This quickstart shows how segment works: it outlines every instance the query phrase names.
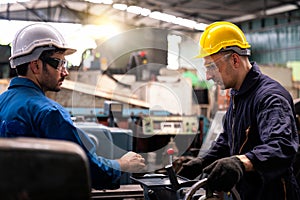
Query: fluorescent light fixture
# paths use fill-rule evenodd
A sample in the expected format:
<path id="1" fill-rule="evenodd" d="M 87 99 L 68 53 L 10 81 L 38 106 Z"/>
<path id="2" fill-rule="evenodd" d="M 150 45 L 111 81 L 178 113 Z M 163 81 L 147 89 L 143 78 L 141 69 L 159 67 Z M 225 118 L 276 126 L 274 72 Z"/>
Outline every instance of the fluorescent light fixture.
<path id="1" fill-rule="evenodd" d="M 127 7 L 126 11 L 130 13 L 131 13 L 138 15 L 147 16 L 152 12 L 148 9 L 137 6 L 130 6 L 128 7 Z"/>
<path id="2" fill-rule="evenodd" d="M 100 3 L 105 4 L 109 4 L 109 5 L 113 3 L 113 0 L 84 0 L 88 2 L 102 4 Z"/>
<path id="3" fill-rule="evenodd" d="M 293 4 L 288 4 L 290 5 L 285 5 L 278 7 L 270 9 L 267 9 L 265 12 L 266 15 L 272 15 L 280 13 L 288 12 L 289 11 L 298 9 L 298 6 Z"/>
<path id="4" fill-rule="evenodd" d="M 128 6 L 125 4 L 113 4 L 113 8 L 124 11 L 126 10 L 127 12 L 132 13 L 138 15 L 147 16 L 153 19 L 154 19 L 170 23 L 174 23 L 175 24 L 193 29 L 199 30 L 203 31 L 207 25 L 206 24 L 198 23 L 197 22 L 192 20 L 174 16 L 174 15 L 164 13 L 157 11 L 155 11 L 151 12 L 151 10 L 137 6 Z"/>
<path id="5" fill-rule="evenodd" d="M 127 9 L 127 12 L 139 15 L 141 14 L 142 8 L 138 6 L 131 6 L 127 7 L 126 11 Z"/>
<path id="6" fill-rule="evenodd" d="M 237 22 L 244 21 L 248 21 L 254 19 L 256 19 L 258 15 L 260 16 L 269 15 L 273 15 L 290 11 L 298 9 L 297 5 L 296 5 L 294 4 L 289 4 L 281 6 L 274 8 L 268 9 L 264 11 L 265 10 L 262 10 L 256 13 L 252 14 L 250 14 L 233 18 L 229 19 L 227 19 L 228 21 Z M 298 5 L 299 1 L 297 1 L 297 3 Z"/>
<path id="7" fill-rule="evenodd" d="M 113 0 L 103 0 L 103 4 L 108 4 L 109 5 L 113 4 Z"/>
<path id="8" fill-rule="evenodd" d="M 205 28 L 209 25 L 202 23 L 197 23 L 194 25 L 194 29 L 202 31 L 206 29 Z"/>
<path id="9" fill-rule="evenodd" d="M 142 16 L 146 16 L 150 15 L 151 11 L 151 10 L 144 8 L 142 8 L 141 14 Z"/>
<path id="10" fill-rule="evenodd" d="M 4 1 L 0 1 L 0 4 L 5 4 L 12 3 L 16 3 L 18 1 L 14 0 L 2 0 Z"/>
<path id="11" fill-rule="evenodd" d="M 126 10 L 128 6 L 125 4 L 113 4 L 113 8 L 124 11 L 125 10 Z"/>
<path id="12" fill-rule="evenodd" d="M 149 14 L 150 19 L 151 18 L 156 19 L 161 21 L 170 22 L 174 21 L 176 18 L 175 16 L 163 13 L 156 11 L 155 11 Z"/>
<path id="13" fill-rule="evenodd" d="M 149 17 L 154 19 L 161 20 L 162 18 L 163 17 L 161 12 L 155 11 L 153 13 L 152 11 L 149 15 Z"/>
<path id="14" fill-rule="evenodd" d="M 23 2 L 28 2 L 31 0 L 0 0 L 0 4 L 5 4 L 12 3 L 10 4 L 14 3 Z"/>
<path id="15" fill-rule="evenodd" d="M 242 16 L 229 19 L 227 20 L 233 22 L 246 21 L 254 19 L 257 17 L 255 14 L 250 14 Z"/>
<path id="16" fill-rule="evenodd" d="M 172 22 L 172 23 L 187 27 L 191 28 L 195 28 L 194 27 L 196 24 L 196 22 L 192 20 L 187 19 L 179 17 L 178 17 L 173 21 Z"/>
<path id="17" fill-rule="evenodd" d="M 85 1 L 93 3 L 102 3 L 102 0 L 85 0 Z"/>

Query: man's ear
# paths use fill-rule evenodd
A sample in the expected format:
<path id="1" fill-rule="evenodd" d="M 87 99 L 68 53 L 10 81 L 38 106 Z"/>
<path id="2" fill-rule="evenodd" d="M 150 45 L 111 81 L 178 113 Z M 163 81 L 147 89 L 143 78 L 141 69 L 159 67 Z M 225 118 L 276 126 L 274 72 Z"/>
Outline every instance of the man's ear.
<path id="1" fill-rule="evenodd" d="M 239 56 L 237 54 L 233 54 L 233 63 L 236 64 L 239 62 Z"/>
<path id="2" fill-rule="evenodd" d="M 39 73 L 39 64 L 37 60 L 33 61 L 31 61 L 29 65 L 30 68 L 32 72 L 36 74 L 37 73 Z"/>
<path id="3" fill-rule="evenodd" d="M 232 63 L 235 67 L 240 65 L 241 60 L 240 59 L 239 55 L 235 53 L 233 53 L 232 56 Z"/>

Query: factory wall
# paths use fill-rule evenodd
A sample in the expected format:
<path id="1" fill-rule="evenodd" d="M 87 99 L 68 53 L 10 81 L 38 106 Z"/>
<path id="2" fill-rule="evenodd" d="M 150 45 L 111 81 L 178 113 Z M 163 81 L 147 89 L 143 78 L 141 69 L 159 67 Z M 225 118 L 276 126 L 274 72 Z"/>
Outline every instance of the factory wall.
<path id="1" fill-rule="evenodd" d="M 295 11 L 278 16 L 261 18 L 240 24 L 241 29 L 246 33 L 247 40 L 251 45 L 252 53 L 251 60 L 256 60 L 259 64 L 270 65 L 275 65 L 286 66 L 287 62 L 292 61 L 300 61 L 300 22 L 299 18 L 300 12 L 299 10 Z"/>

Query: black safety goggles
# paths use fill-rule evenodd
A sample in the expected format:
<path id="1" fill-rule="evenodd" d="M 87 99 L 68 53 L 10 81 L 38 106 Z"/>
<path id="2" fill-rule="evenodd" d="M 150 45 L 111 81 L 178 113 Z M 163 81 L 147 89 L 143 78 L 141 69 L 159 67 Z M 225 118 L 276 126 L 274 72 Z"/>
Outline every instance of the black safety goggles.
<path id="1" fill-rule="evenodd" d="M 49 65 L 55 69 L 59 71 L 62 71 L 63 69 L 65 70 L 67 66 L 67 61 L 65 60 L 60 59 L 56 58 L 48 57 L 40 57 L 40 61 L 41 60 Z"/>

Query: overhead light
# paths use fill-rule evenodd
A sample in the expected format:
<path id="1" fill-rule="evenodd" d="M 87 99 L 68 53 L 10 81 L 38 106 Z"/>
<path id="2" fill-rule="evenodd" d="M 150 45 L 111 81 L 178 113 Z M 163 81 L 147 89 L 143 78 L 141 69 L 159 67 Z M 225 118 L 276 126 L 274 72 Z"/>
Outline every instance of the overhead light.
<path id="1" fill-rule="evenodd" d="M 2 0 L 4 1 L 0 1 L 0 4 L 5 4 L 12 3 L 16 3 L 18 1 L 14 0 Z"/>
<path id="2" fill-rule="evenodd" d="M 248 14 L 250 15 L 245 15 L 229 19 L 227 19 L 228 21 L 235 22 L 246 21 L 254 19 L 257 17 L 255 14 Z"/>
<path id="3" fill-rule="evenodd" d="M 31 0 L 1 0 L 0 3 L 1 4 L 5 4 L 12 3 L 10 4 L 15 3 L 28 2 Z"/>
<path id="4" fill-rule="evenodd" d="M 124 11 L 125 10 L 126 10 L 128 6 L 125 4 L 113 4 L 113 8 Z"/>
<path id="5" fill-rule="evenodd" d="M 204 31 L 202 30 L 206 30 L 204 29 L 209 25 L 202 23 L 197 23 L 194 25 L 194 29 Z"/>
<path id="6" fill-rule="evenodd" d="M 175 25 L 176 24 L 187 27 L 191 28 L 195 28 L 194 27 L 196 24 L 196 22 L 192 20 L 187 19 L 179 17 L 177 17 L 176 20 L 172 21 Z"/>
<path id="7" fill-rule="evenodd" d="M 126 8 L 127 12 L 139 15 L 140 13 L 141 15 L 142 8 L 138 6 L 129 6 L 128 8 L 127 6 L 127 10 Z"/>
<path id="8" fill-rule="evenodd" d="M 298 9 L 298 6 L 293 4 L 289 4 L 285 5 L 278 7 L 270 9 L 267 9 L 265 12 L 266 15 L 272 15 L 280 13 L 288 12 L 289 11 Z"/>
<path id="9" fill-rule="evenodd" d="M 153 11 L 155 12 L 151 12 L 149 15 L 150 18 L 156 19 L 161 21 L 170 22 L 175 21 L 176 17 L 175 16 L 164 13 L 162 13 L 157 11 Z"/>
<path id="10" fill-rule="evenodd" d="M 195 21 L 188 19 L 183 18 L 174 16 L 174 15 L 164 13 L 157 11 L 152 11 L 148 9 L 133 5 L 129 6 L 125 4 L 119 3 L 113 3 L 113 0 L 84 0 L 86 1 L 95 3 L 112 4 L 112 7 L 115 9 L 138 15 L 147 16 L 151 18 L 169 23 L 173 23 L 182 26 L 188 27 L 192 29 L 201 30 L 201 31 L 205 29 L 206 25 L 206 24 L 199 23 Z"/>
<path id="11" fill-rule="evenodd" d="M 144 8 L 142 8 L 141 13 L 142 16 L 146 16 L 150 15 L 151 11 L 151 10 Z"/>
<path id="12" fill-rule="evenodd" d="M 109 5 L 113 3 L 113 0 L 85 0 L 85 1 L 93 3 L 104 4 L 108 4 Z"/>
<path id="13" fill-rule="evenodd" d="M 152 12 L 148 9 L 137 6 L 130 6 L 128 7 L 127 7 L 126 11 L 130 13 L 131 13 L 144 16 L 147 16 Z"/>
<path id="14" fill-rule="evenodd" d="M 257 16 L 261 16 L 268 15 L 268 16 L 286 12 L 298 9 L 299 0 L 298 2 L 297 0 L 297 5 L 293 4 L 288 4 L 281 6 L 265 10 L 260 11 L 256 13 L 252 14 L 245 15 L 229 19 L 227 19 L 228 21 L 235 22 L 247 21 L 252 20 L 257 18 Z"/>
<path id="15" fill-rule="evenodd" d="M 207 25 L 205 24 L 199 23 L 195 21 L 188 19 L 183 18 L 174 16 L 174 15 L 164 13 L 157 11 L 152 11 L 148 9 L 133 5 L 129 6 L 125 4 L 120 3 L 116 3 L 114 4 L 112 0 L 84 0 L 89 2 L 98 3 L 103 3 L 108 2 L 105 4 L 112 4 L 112 7 L 115 9 L 128 12 L 134 14 L 138 15 L 147 16 L 151 18 L 169 23 L 172 23 L 189 28 L 203 31 Z"/>
<path id="16" fill-rule="evenodd" d="M 85 0 L 85 1 L 93 3 L 102 3 L 102 0 Z"/>
<path id="17" fill-rule="evenodd" d="M 139 15 L 147 16 L 151 18 L 169 23 L 173 23 L 178 25 L 187 27 L 189 28 L 203 31 L 205 29 L 206 25 L 206 24 L 199 23 L 195 21 L 188 19 L 183 18 L 174 16 L 174 15 L 164 13 L 157 11 L 155 11 L 151 12 L 151 10 L 137 6 L 128 6 L 125 4 L 113 4 L 113 8 L 124 11 L 126 10 L 127 12 Z"/>
<path id="18" fill-rule="evenodd" d="M 103 0 L 103 4 L 109 4 L 109 5 L 113 4 L 113 1 L 111 0 Z"/>

